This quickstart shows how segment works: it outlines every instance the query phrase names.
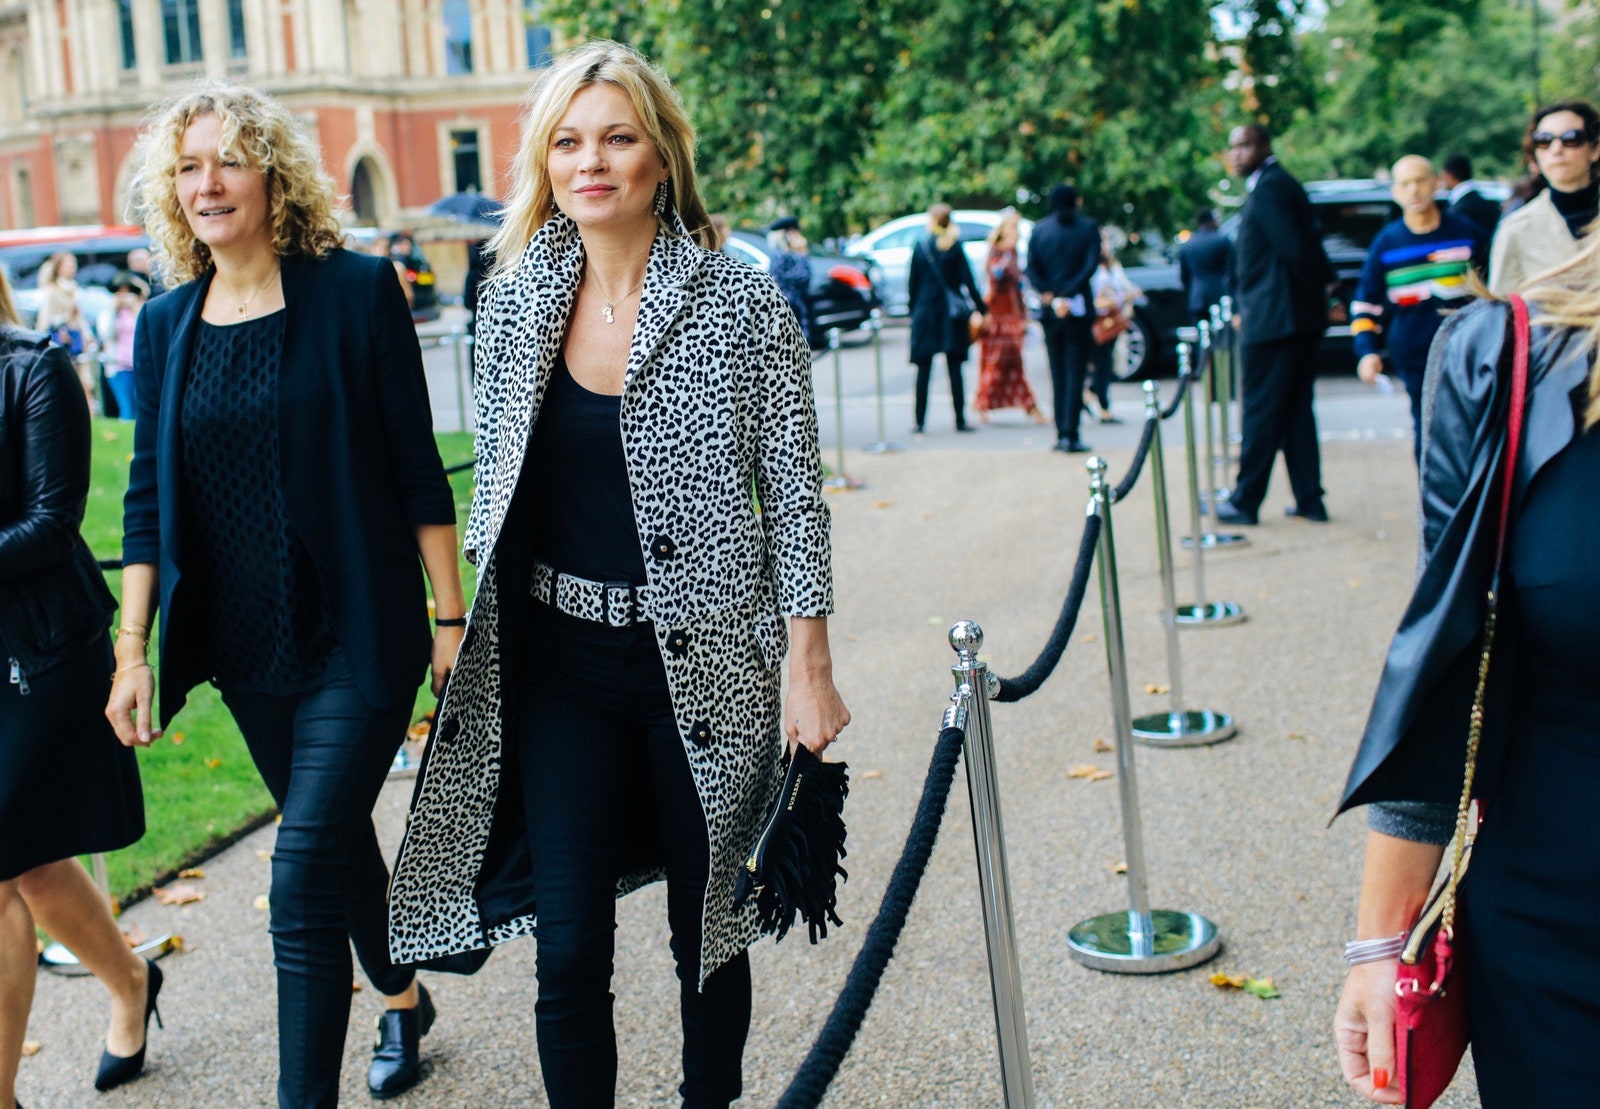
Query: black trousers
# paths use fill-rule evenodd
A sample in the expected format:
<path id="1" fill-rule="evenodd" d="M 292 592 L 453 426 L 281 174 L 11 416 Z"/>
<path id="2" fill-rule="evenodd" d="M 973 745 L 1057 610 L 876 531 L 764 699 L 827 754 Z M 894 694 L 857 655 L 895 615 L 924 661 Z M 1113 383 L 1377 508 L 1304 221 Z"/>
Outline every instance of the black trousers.
<path id="1" fill-rule="evenodd" d="M 409 721 L 410 705 L 379 711 L 365 701 L 341 656 L 321 686 L 303 694 L 285 696 L 222 690 L 222 697 L 240 728 L 255 763 L 282 814 L 271 863 L 270 922 L 277 975 L 279 1043 L 278 1105 L 283 1109 L 335 1107 L 351 1000 L 352 944 L 373 987 L 385 996 L 404 992 L 414 977 L 410 968 L 393 966 L 388 956 L 387 897 L 389 875 L 370 816 Z"/>
<path id="2" fill-rule="evenodd" d="M 1083 393 L 1090 350 L 1093 345 L 1091 320 L 1087 317 L 1057 317 L 1047 312 L 1042 321 L 1052 387 L 1054 420 L 1058 439 L 1078 440 L 1083 404 Z"/>
<path id="3" fill-rule="evenodd" d="M 700 956 L 709 849 L 706 819 L 679 734 L 653 629 L 648 623 L 617 629 L 567 616 L 544 605 L 534 605 L 528 631 L 520 705 L 509 730 L 524 800 L 536 900 L 536 1027 L 541 1068 L 551 1109 L 595 1109 L 614 1105 L 617 1065 L 612 996 L 616 885 L 619 874 L 644 860 L 665 865 L 671 945 L 680 984 L 684 1079 L 680 1090 L 685 1107 L 722 1109 L 741 1095 L 743 1050 L 752 1013 L 749 956 L 743 952 L 699 985 Z"/>
<path id="4" fill-rule="evenodd" d="M 1422 396 L 1426 365 L 1410 366 L 1397 364 L 1397 370 L 1408 395 L 1413 426 L 1413 449 L 1414 459 L 1420 467 L 1420 452 L 1422 432 Z"/>
<path id="5" fill-rule="evenodd" d="M 944 356 L 948 374 L 956 427 L 964 427 L 966 423 L 964 412 L 964 384 L 963 375 L 964 357 L 947 351 Z M 914 423 L 917 431 L 924 430 L 928 405 L 933 360 L 930 358 L 916 363 Z"/>
<path id="6" fill-rule="evenodd" d="M 1112 365 L 1115 352 L 1116 339 L 1104 344 L 1093 343 L 1091 334 L 1091 343 L 1089 351 L 1089 371 L 1088 391 L 1097 401 L 1104 412 L 1110 412 L 1110 386 L 1112 379 Z"/>
<path id="7" fill-rule="evenodd" d="M 1313 394 L 1319 333 L 1313 332 L 1267 342 L 1244 342 L 1240 348 L 1244 374 L 1242 393 L 1242 440 L 1238 477 L 1230 499 L 1235 507 L 1248 514 L 1257 514 L 1268 487 L 1273 465 L 1279 450 L 1283 453 L 1296 506 L 1305 511 L 1322 506 L 1323 491 L 1320 481 L 1320 457 L 1313 405 Z"/>

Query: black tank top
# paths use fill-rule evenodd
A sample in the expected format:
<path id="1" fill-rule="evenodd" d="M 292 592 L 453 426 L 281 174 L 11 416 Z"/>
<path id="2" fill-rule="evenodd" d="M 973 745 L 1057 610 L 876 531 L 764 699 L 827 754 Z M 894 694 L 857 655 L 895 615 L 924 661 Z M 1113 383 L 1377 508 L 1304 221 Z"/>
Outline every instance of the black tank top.
<path id="1" fill-rule="evenodd" d="M 529 441 L 525 479 L 533 483 L 530 527 L 533 554 L 560 572 L 597 581 L 624 581 L 639 585 L 647 583 L 620 429 L 621 397 L 590 392 L 574 380 L 563 357 L 558 357 Z"/>

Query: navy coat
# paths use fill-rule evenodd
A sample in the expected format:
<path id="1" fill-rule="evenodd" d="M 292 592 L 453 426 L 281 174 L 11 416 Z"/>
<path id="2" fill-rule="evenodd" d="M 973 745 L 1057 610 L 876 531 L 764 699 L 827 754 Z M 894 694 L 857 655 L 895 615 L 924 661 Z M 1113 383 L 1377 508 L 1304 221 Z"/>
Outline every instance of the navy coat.
<path id="1" fill-rule="evenodd" d="M 965 361 L 970 343 L 969 312 L 951 315 L 946 293 L 965 288 L 972 300 L 973 310 L 984 311 L 984 298 L 972 274 L 968 260 L 959 240 L 946 251 L 939 250 L 931 235 L 923 238 L 912 251 L 908 277 L 908 290 L 911 312 L 910 360 L 915 363 L 929 361 L 942 352 L 952 364 Z"/>
<path id="2" fill-rule="evenodd" d="M 436 447 L 426 383 L 415 328 L 397 276 L 389 261 L 337 249 L 323 259 L 292 255 L 281 259 L 286 322 L 277 398 L 282 490 L 290 527 L 310 554 L 331 610 L 335 629 L 363 697 L 379 709 L 411 702 L 430 656 L 431 638 L 415 528 L 455 523 L 454 498 Z M 153 563 L 159 566 L 161 726 L 179 712 L 188 691 L 211 676 L 183 580 L 180 412 L 195 332 L 214 270 L 145 304 L 136 327 L 134 359 L 137 405 L 135 448 L 124 508 L 123 564 Z"/>

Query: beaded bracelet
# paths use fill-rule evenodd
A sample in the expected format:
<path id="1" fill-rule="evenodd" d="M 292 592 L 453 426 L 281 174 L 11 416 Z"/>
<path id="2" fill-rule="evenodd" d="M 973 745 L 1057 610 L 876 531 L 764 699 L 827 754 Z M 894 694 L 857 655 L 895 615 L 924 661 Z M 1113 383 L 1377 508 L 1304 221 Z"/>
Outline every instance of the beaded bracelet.
<path id="1" fill-rule="evenodd" d="M 1380 961 L 1396 957 L 1403 951 L 1408 938 L 1407 934 L 1403 933 L 1394 937 L 1348 941 L 1344 948 L 1344 961 L 1351 967 L 1366 963 Z"/>

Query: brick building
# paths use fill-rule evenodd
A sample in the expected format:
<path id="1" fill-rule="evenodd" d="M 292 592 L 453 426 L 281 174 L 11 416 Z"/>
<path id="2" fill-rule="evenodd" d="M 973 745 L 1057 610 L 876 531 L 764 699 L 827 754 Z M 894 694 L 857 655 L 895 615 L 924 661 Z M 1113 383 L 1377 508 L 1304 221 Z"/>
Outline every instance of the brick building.
<path id="1" fill-rule="evenodd" d="M 519 137 L 517 118 L 531 68 L 546 63 L 552 38 L 539 18 L 539 0 L 26 0 L 20 3 L 0 0 L 0 228 L 124 221 L 130 153 L 141 118 L 149 106 L 202 76 L 242 81 L 280 98 L 304 119 L 320 143 L 325 165 L 359 222 L 393 223 L 452 192 L 470 189 L 501 196 Z"/>

